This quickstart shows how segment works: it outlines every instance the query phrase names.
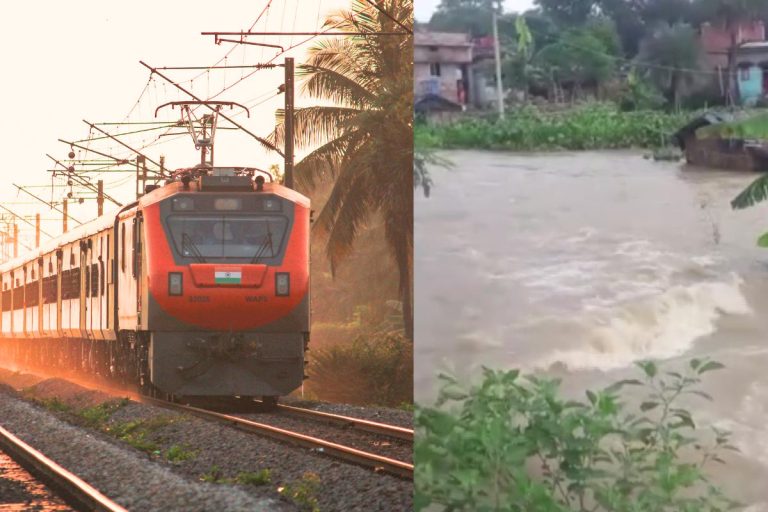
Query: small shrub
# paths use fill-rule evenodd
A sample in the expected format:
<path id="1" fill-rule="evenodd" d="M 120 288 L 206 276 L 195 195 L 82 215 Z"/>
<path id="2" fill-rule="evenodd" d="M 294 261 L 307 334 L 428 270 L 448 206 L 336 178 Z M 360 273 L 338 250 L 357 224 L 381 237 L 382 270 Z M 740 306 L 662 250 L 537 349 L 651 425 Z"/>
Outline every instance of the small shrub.
<path id="1" fill-rule="evenodd" d="M 397 406 L 404 403 L 412 402 L 413 390 L 413 344 L 401 332 L 384 332 L 359 335 L 349 344 L 340 344 L 313 352 L 309 370 L 310 374 L 309 387 L 326 400 L 355 404 L 374 404 L 386 406 Z"/>
<path id="2" fill-rule="evenodd" d="M 271 470 L 267 469 L 263 469 L 256 472 L 240 472 L 233 478 L 224 477 L 222 470 L 217 466 L 212 466 L 208 473 L 203 474 L 200 479 L 205 482 L 219 484 L 235 484 L 259 486 L 267 484 L 271 482 Z"/>
<path id="3" fill-rule="evenodd" d="M 200 477 L 201 481 L 211 483 L 223 483 L 224 478 L 221 469 L 217 466 L 212 466 L 211 469 Z"/>
<path id="4" fill-rule="evenodd" d="M 251 485 L 258 486 L 267 484 L 271 482 L 271 471 L 268 469 L 263 469 L 256 472 L 239 472 L 235 478 L 236 483 L 244 485 Z"/>
<path id="5" fill-rule="evenodd" d="M 197 452 L 188 449 L 183 446 L 177 445 L 173 445 L 166 451 L 165 456 L 168 461 L 173 463 L 177 462 L 181 462 L 192 459 L 196 456 Z"/>
<path id="6" fill-rule="evenodd" d="M 288 484 L 282 487 L 278 488 L 278 492 L 292 501 L 303 511 L 316 512 L 320 512 L 317 496 L 320 486 L 320 478 L 317 474 L 310 472 L 305 472 L 302 479 Z"/>
<path id="7" fill-rule="evenodd" d="M 38 400 L 36 401 L 45 408 L 51 411 L 58 412 L 72 412 L 72 407 L 55 397 L 51 398 Z"/>
<path id="8" fill-rule="evenodd" d="M 89 407 L 81 410 L 78 414 L 85 422 L 87 426 L 94 428 L 102 428 L 106 423 L 114 412 L 129 403 L 129 399 L 120 399 L 101 403 L 95 406 Z"/>
<path id="9" fill-rule="evenodd" d="M 734 449 L 726 432 L 713 428 L 714 440 L 708 444 L 698 432 L 692 414 L 677 403 L 684 396 L 710 397 L 696 388 L 702 374 L 723 367 L 719 362 L 693 359 L 685 372 L 662 372 L 654 362 L 638 363 L 645 378 L 620 381 L 598 392 L 586 391 L 587 402 L 565 400 L 559 396 L 559 381 L 530 376 L 522 378 L 518 371 L 493 371 L 485 368 L 483 383 L 467 391 L 452 377 L 441 376 L 443 383 L 435 409 L 417 406 L 415 417 L 415 510 L 435 504 L 452 511 L 564 512 L 568 511 L 639 512 L 719 511 L 736 508 L 737 504 L 723 495 L 719 488 L 708 480 L 702 469 L 712 461 L 722 463 L 721 452 Z M 621 395 L 626 386 L 637 387 L 645 398 L 634 405 L 626 404 Z M 457 407 L 453 412 L 445 410 L 446 403 Z"/>

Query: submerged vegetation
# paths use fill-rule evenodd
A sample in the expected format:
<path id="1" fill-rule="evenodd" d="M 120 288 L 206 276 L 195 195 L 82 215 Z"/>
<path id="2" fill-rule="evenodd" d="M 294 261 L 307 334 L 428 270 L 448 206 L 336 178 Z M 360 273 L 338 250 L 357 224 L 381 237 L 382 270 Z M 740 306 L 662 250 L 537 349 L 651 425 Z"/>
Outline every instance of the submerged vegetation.
<path id="1" fill-rule="evenodd" d="M 713 463 L 724 463 L 722 452 L 736 449 L 729 441 L 729 433 L 712 427 L 710 436 L 700 431 L 690 411 L 680 404 L 683 397 L 712 398 L 698 388 L 703 374 L 724 367 L 716 361 L 693 359 L 685 372 L 663 371 L 653 362 L 638 363 L 643 379 L 622 380 L 598 392 L 586 391 L 586 401 L 568 400 L 561 395 L 558 380 L 519 375 L 519 371 L 485 371 L 482 384 L 466 390 L 452 377 L 441 376 L 443 383 L 436 407 L 417 407 L 415 420 L 416 432 L 415 510 L 435 505 L 454 511 L 564 512 L 569 511 L 641 512 L 720 511 L 737 507 L 704 472 Z"/>
<path id="2" fill-rule="evenodd" d="M 637 111 L 622 111 L 612 103 L 590 103 L 567 110 L 547 111 L 531 106 L 524 107 L 509 113 L 504 120 L 473 118 L 468 118 L 450 125 L 428 126 L 421 124 L 416 126 L 416 138 L 426 147 L 449 149 L 469 148 L 500 149 L 524 151 L 547 150 L 584 150 L 630 148 L 653 148 L 667 145 L 672 134 L 698 114 L 694 112 L 681 112 L 671 113 L 651 110 Z"/>

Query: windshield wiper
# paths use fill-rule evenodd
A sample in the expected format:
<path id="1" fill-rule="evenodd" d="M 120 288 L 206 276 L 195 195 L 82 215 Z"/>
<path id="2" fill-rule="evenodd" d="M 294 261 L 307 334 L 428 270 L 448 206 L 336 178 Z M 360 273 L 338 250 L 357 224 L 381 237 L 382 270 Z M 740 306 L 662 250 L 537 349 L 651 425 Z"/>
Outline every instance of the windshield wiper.
<path id="1" fill-rule="evenodd" d="M 251 264 L 255 264 L 262 258 L 267 248 L 271 249 L 269 253 L 270 257 L 273 255 L 272 234 L 270 230 L 269 223 L 268 221 L 265 221 L 267 230 L 267 233 L 262 243 L 258 248 L 256 253 L 250 262 Z"/>
<path id="2" fill-rule="evenodd" d="M 182 252 L 183 256 L 187 256 L 185 248 L 189 249 L 193 257 L 200 263 L 206 263 L 205 259 L 191 238 L 187 233 L 182 233 Z"/>

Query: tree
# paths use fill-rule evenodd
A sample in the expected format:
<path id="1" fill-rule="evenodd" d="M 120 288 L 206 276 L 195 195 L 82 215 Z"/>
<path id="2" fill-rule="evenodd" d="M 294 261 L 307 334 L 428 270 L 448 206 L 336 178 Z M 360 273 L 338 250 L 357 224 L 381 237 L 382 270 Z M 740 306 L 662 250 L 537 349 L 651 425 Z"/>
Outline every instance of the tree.
<path id="1" fill-rule="evenodd" d="M 650 36 L 643 40 L 638 57 L 638 65 L 658 88 L 663 91 L 676 109 L 680 108 L 683 88 L 692 82 L 701 66 L 702 60 L 702 52 L 696 31 L 688 24 L 677 24 L 672 26 L 661 26 Z"/>
<path id="2" fill-rule="evenodd" d="M 577 27 L 583 25 L 594 12 L 596 5 L 595 0 L 535 0 L 535 4 L 540 8 L 543 14 L 550 18 L 562 28 L 571 27 Z"/>
<path id="3" fill-rule="evenodd" d="M 481 37 L 489 35 L 492 31 L 492 12 L 501 13 L 503 9 L 502 2 L 498 0 L 442 0 L 429 22 L 430 29 L 435 31 L 454 32 L 467 32 L 473 37 Z"/>
<path id="4" fill-rule="evenodd" d="M 412 272 L 413 256 L 413 97 L 412 82 L 413 36 L 376 36 L 372 35 L 321 40 L 309 49 L 307 62 L 297 67 L 307 96 L 321 100 L 325 104 L 295 109 L 294 125 L 297 148 L 312 149 L 295 167 L 298 187 L 311 190 L 318 180 L 335 180 L 329 199 L 317 218 L 315 229 L 327 238 L 326 251 L 333 271 L 351 251 L 358 232 L 373 215 L 383 216 L 385 236 L 391 254 L 397 264 L 406 335 L 413 340 Z M 336 30 L 373 33 L 403 31 L 395 22 L 365 1 L 353 0 L 351 10 L 337 11 L 325 20 L 324 27 Z M 381 9 L 407 27 L 412 27 L 413 0 L 381 0 L 376 3 Z M 284 137 L 284 112 L 278 111 L 278 127 L 271 136 L 271 142 L 282 145 Z"/>
<path id="5" fill-rule="evenodd" d="M 560 87 L 564 84 L 572 84 L 575 91 L 587 84 L 593 84 L 598 88 L 613 75 L 616 69 L 617 57 L 611 53 L 611 49 L 604 42 L 604 36 L 594 31 L 593 27 L 582 27 L 566 31 L 558 41 L 541 49 L 536 56 L 535 61 L 551 78 L 553 86 Z"/>

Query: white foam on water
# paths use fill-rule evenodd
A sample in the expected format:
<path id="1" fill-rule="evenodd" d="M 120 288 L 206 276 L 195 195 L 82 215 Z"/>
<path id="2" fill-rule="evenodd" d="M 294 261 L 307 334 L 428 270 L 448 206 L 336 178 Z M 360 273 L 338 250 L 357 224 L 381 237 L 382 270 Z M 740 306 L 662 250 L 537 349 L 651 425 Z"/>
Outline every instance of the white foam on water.
<path id="1" fill-rule="evenodd" d="M 579 346 L 573 349 L 557 350 L 538 361 L 537 367 L 548 367 L 555 363 L 560 363 L 571 369 L 592 369 L 609 370 L 630 366 L 633 362 L 647 358 L 664 359 L 679 356 L 691 348 L 696 339 L 716 331 L 716 322 L 722 315 L 744 315 L 752 312 L 741 290 L 742 280 L 735 274 L 731 274 L 726 280 L 674 285 L 659 293 L 594 311 L 580 319 L 581 333 L 574 333 L 574 340 Z"/>

